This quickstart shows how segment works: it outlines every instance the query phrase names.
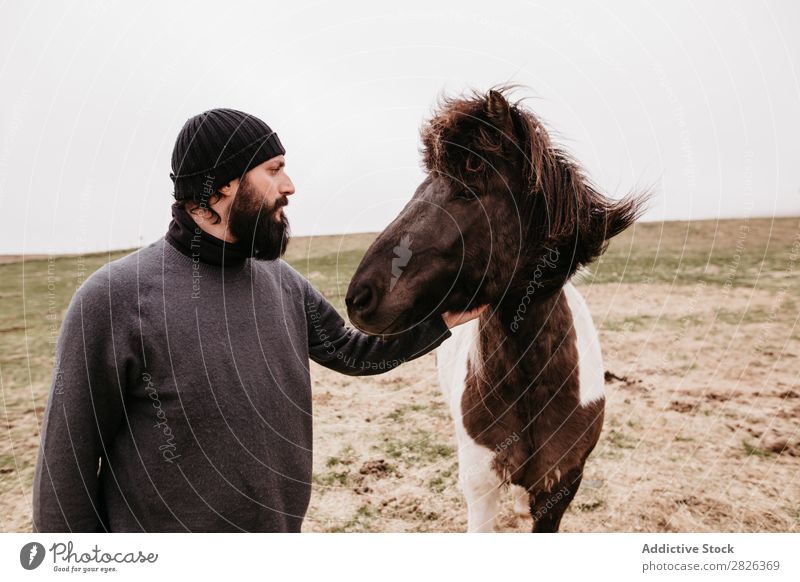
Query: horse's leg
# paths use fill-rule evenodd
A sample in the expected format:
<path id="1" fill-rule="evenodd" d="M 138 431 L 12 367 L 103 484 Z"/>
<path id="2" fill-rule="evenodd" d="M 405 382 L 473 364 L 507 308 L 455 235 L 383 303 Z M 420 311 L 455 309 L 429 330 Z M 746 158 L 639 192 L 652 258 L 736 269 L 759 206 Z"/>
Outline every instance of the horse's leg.
<path id="1" fill-rule="evenodd" d="M 549 491 L 540 491 L 533 495 L 530 504 L 530 512 L 534 522 L 532 532 L 537 533 L 552 533 L 558 531 L 562 516 L 576 494 L 582 479 L 582 468 L 576 468 L 563 475 Z"/>
<path id="2" fill-rule="evenodd" d="M 465 497 L 468 509 L 468 532 L 494 532 L 494 524 L 498 509 L 498 504 L 500 495 L 501 481 L 491 466 L 494 453 L 488 449 L 479 445 L 465 434 L 465 439 L 459 439 L 459 477 L 460 485 Z"/>

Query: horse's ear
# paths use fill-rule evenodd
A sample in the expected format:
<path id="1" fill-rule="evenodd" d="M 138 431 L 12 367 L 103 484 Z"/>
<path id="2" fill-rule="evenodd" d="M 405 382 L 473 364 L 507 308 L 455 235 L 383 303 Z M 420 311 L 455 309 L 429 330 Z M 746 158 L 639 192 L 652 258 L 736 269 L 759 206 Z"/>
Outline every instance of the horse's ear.
<path id="1" fill-rule="evenodd" d="M 508 127 L 511 122 L 510 106 L 507 100 L 500 92 L 494 90 L 490 90 L 487 96 L 485 109 L 488 117 L 496 127 L 503 128 Z"/>

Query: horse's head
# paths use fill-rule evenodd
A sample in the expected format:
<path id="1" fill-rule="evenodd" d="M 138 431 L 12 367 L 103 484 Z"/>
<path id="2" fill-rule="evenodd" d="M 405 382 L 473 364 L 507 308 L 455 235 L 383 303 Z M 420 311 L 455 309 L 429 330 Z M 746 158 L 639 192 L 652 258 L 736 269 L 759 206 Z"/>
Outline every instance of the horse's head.
<path id="1" fill-rule="evenodd" d="M 640 205 L 634 198 L 615 203 L 596 192 L 586 181 L 576 164 L 563 152 L 553 146 L 543 125 L 532 113 L 515 104 L 510 104 L 501 89 L 468 98 L 446 99 L 431 120 L 422 127 L 423 161 L 428 174 L 404 209 L 370 246 L 350 284 L 346 299 L 350 319 L 357 327 L 373 334 L 398 333 L 434 315 L 453 310 L 462 310 L 486 303 L 498 305 L 507 298 L 519 301 L 519 292 L 535 277 L 541 297 L 557 289 L 580 267 L 600 255 L 606 240 L 632 224 Z"/>

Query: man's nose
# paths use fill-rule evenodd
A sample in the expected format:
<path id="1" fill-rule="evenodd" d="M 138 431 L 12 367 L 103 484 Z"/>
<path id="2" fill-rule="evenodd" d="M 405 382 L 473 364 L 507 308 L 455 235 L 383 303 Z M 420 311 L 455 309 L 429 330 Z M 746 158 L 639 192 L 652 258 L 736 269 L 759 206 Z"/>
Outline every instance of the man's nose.
<path id="1" fill-rule="evenodd" d="M 291 179 L 287 177 L 286 182 L 282 193 L 287 196 L 293 195 L 295 192 L 295 188 L 293 183 Z"/>

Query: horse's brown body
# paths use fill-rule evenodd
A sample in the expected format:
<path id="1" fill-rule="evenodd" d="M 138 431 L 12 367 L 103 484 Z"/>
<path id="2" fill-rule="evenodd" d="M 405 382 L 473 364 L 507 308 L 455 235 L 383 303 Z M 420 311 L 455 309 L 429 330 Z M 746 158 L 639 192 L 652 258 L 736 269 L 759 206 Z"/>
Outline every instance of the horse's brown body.
<path id="1" fill-rule="evenodd" d="M 588 333 L 584 329 L 576 330 L 565 292 L 560 293 L 530 308 L 519 331 L 513 334 L 492 314 L 480 318 L 476 349 L 468 365 L 461 400 L 461 420 L 468 435 L 477 444 L 495 452 L 489 469 L 497 476 L 473 477 L 496 483 L 518 485 L 528 492 L 527 504 L 534 519 L 533 531 L 556 531 L 564 511 L 576 493 L 581 481 L 585 462 L 598 440 L 601 432 L 605 400 L 596 384 L 602 381 L 602 369 L 592 376 L 581 378 L 577 333 Z M 595 394 L 588 402 L 581 402 L 581 380 L 585 383 L 593 382 Z M 476 517 L 476 527 L 491 526 L 494 511 L 490 508 L 484 516 Z M 460 442 L 459 447 L 472 446 L 469 442 Z M 589 386 L 583 386 L 584 396 Z"/>

